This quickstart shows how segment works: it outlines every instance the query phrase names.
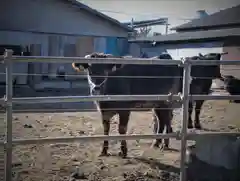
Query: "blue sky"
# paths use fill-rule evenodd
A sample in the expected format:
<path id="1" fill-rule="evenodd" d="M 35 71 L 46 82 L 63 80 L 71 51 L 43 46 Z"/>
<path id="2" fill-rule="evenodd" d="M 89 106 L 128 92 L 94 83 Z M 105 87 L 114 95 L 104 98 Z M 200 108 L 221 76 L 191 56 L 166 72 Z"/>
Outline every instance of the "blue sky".
<path id="1" fill-rule="evenodd" d="M 120 21 L 130 21 L 132 17 L 135 20 L 144 20 L 154 18 L 169 17 L 170 28 L 171 27 L 185 23 L 188 19 L 196 17 L 196 11 L 202 9 L 206 10 L 210 14 L 240 4 L 240 0 L 79 0 L 79 1 L 108 15 Z M 152 30 L 164 33 L 165 27 L 161 26 L 157 26 Z"/>

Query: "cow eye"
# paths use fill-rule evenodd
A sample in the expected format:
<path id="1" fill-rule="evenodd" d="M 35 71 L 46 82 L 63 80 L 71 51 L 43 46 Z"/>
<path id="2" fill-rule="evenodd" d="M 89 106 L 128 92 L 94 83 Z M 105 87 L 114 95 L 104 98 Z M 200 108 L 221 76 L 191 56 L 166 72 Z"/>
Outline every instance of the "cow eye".
<path id="1" fill-rule="evenodd" d="M 116 71 L 117 67 L 116 69 L 116 66 L 113 66 L 112 69 L 112 71 Z"/>
<path id="2" fill-rule="evenodd" d="M 108 73 L 108 71 L 106 70 L 104 70 L 104 74 L 107 75 Z"/>

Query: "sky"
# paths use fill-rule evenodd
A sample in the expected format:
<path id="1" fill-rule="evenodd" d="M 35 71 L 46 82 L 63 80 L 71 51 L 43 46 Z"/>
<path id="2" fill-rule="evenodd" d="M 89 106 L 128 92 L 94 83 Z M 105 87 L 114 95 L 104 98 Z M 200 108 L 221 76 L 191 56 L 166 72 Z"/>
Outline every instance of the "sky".
<path id="1" fill-rule="evenodd" d="M 135 20 L 144 20 L 165 17 L 169 18 L 170 28 L 187 22 L 188 20 L 196 17 L 197 15 L 196 10 L 206 10 L 207 14 L 211 14 L 221 10 L 235 6 L 240 4 L 240 0 L 78 0 L 81 2 L 93 8 L 98 10 L 103 13 L 122 22 L 131 21 L 132 17 Z M 156 26 L 152 30 L 158 32 L 165 33 L 165 26 Z"/>

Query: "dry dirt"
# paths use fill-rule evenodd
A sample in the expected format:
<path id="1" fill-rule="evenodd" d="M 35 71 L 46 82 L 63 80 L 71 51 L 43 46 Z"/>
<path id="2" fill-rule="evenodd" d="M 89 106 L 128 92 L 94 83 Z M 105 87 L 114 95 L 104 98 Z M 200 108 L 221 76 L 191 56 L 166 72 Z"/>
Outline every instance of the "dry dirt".
<path id="1" fill-rule="evenodd" d="M 53 144 L 18 146 L 14 147 L 13 160 L 14 171 L 13 175 L 16 181 L 56 181 L 79 180 L 106 181 L 136 181 L 170 180 L 172 181 L 179 180 L 179 151 L 180 145 L 179 141 L 171 140 L 171 146 L 172 150 L 162 152 L 157 149 L 151 148 L 152 140 L 140 140 L 135 141 L 128 141 L 129 154 L 127 159 L 118 158 L 117 154 L 119 150 L 119 143 L 115 141 L 110 141 L 110 151 L 113 156 L 105 157 L 97 157 L 100 153 L 102 142 L 95 142 L 64 144 Z M 13 134 L 14 138 L 32 138 L 45 137 L 68 136 L 91 135 L 98 135 L 103 133 L 100 117 L 98 113 L 79 112 L 79 113 L 18 114 L 14 114 L 13 127 Z M 225 101 L 206 101 L 201 115 L 201 119 L 203 126 L 207 130 L 223 130 L 236 131 L 239 125 L 238 120 L 240 110 L 239 105 Z M 143 134 L 152 133 L 151 120 L 151 112 L 145 112 L 139 113 L 133 112 L 131 116 L 128 129 L 128 134 Z M 173 123 L 175 131 L 179 127 L 180 115 L 179 110 L 176 110 Z M 118 134 L 117 129 L 118 120 L 113 118 L 111 126 L 111 134 Z"/>

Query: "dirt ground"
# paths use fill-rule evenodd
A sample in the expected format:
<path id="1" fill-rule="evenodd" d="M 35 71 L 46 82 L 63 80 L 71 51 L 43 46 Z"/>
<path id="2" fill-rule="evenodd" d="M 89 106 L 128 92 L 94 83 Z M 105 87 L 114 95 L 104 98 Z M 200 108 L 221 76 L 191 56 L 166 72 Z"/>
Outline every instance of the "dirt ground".
<path id="1" fill-rule="evenodd" d="M 118 157 L 117 154 L 119 150 L 119 143 L 115 141 L 110 141 L 110 151 L 113 156 L 105 157 L 99 157 L 102 142 L 95 142 L 64 144 L 52 144 L 20 146 L 14 147 L 13 160 L 14 171 L 13 176 L 16 181 L 55 181 L 80 180 L 103 181 L 140 181 L 167 180 L 172 181 L 179 180 L 179 176 L 180 142 L 172 139 L 171 144 L 172 150 L 162 152 L 157 149 L 151 148 L 152 140 L 146 140 L 128 141 L 128 158 L 124 159 Z M 13 127 L 13 138 L 30 138 L 87 135 L 98 135 L 103 133 L 100 117 L 97 112 L 80 112 L 76 113 L 20 114 L 14 114 Z M 206 130 L 238 131 L 239 123 L 237 123 L 240 109 L 239 105 L 225 101 L 206 101 L 201 115 L 201 122 Z M 128 134 L 143 134 L 152 133 L 152 118 L 150 112 L 132 112 L 128 129 Z M 174 110 L 175 115 L 173 122 L 175 130 L 179 128 L 179 124 L 181 119 L 180 110 Z M 111 135 L 118 134 L 117 128 L 118 120 L 113 118 L 111 125 Z"/>

